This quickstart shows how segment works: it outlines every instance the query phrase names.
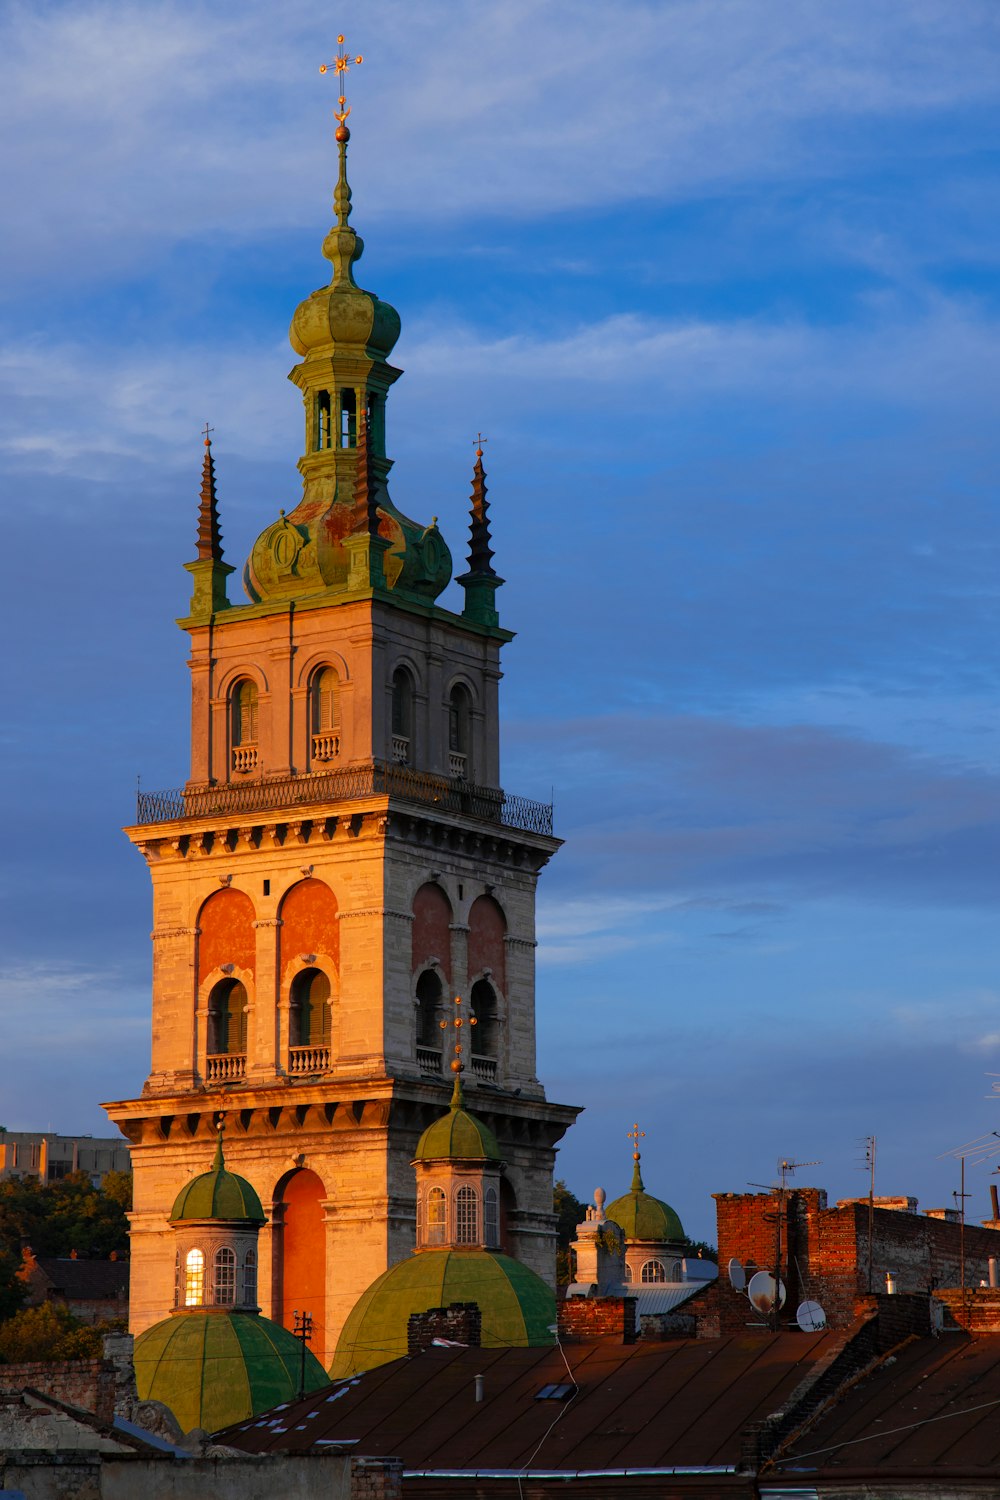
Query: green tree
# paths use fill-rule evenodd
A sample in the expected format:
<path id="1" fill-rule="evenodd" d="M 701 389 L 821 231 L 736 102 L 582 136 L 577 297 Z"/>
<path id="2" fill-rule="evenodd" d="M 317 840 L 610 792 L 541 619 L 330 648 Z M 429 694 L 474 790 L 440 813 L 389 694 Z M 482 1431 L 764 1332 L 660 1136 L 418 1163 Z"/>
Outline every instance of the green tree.
<path id="1" fill-rule="evenodd" d="M 75 1250 L 79 1256 L 109 1257 L 112 1252 L 124 1257 L 128 1251 L 128 1224 L 126 1212 L 131 1180 L 127 1174 L 109 1173 L 105 1181 L 109 1187 L 95 1188 L 86 1173 L 79 1172 L 44 1186 L 37 1177 L 13 1177 L 0 1184 L 0 1250 L 20 1260 L 21 1246 L 27 1242 L 38 1256 L 68 1256 Z"/>
<path id="2" fill-rule="evenodd" d="M 554 1183 L 553 1208 L 558 1217 L 557 1232 L 556 1278 L 558 1285 L 567 1285 L 574 1280 L 573 1256 L 569 1246 L 576 1236 L 576 1228 L 585 1218 L 585 1207 L 568 1188 L 564 1180 L 560 1179 Z"/>
<path id="3" fill-rule="evenodd" d="M 51 1302 L 45 1302 L 37 1306 L 24 1309 L 0 1325 L 0 1364 L 31 1362 L 52 1362 L 96 1358 L 101 1355 L 103 1342 L 101 1329 L 83 1324 L 64 1307 Z"/>

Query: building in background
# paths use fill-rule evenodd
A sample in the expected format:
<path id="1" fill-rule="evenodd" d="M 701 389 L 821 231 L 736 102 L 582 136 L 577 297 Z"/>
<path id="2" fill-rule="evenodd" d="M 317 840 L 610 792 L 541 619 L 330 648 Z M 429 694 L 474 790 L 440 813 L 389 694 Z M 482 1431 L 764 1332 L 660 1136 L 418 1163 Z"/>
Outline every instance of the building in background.
<path id="1" fill-rule="evenodd" d="M 104 1176 L 110 1171 L 130 1172 L 131 1168 L 129 1144 L 119 1136 L 112 1138 L 97 1138 L 90 1136 L 67 1136 L 49 1132 L 15 1132 L 0 1126 L 0 1181 L 15 1176 L 36 1176 L 45 1184 L 57 1181 L 75 1172 L 85 1171 L 95 1186 L 99 1186 Z"/>

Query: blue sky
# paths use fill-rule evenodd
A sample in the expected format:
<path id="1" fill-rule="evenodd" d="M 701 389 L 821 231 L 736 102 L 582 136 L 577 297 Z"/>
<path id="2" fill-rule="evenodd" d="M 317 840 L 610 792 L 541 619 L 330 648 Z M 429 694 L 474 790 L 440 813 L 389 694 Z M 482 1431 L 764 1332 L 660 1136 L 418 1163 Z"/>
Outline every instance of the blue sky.
<path id="1" fill-rule="evenodd" d="M 130 1094 L 147 1072 L 149 896 L 145 868 L 117 829 L 130 818 L 134 784 L 174 786 L 186 775 L 185 641 L 172 622 L 185 606 L 204 420 L 213 421 L 226 553 L 237 562 L 279 507 L 295 503 L 301 432 L 286 326 L 297 301 L 321 281 L 332 175 L 331 84 L 317 74 L 341 25 L 366 62 L 352 74 L 354 222 L 367 241 L 358 279 L 395 304 L 404 320 L 388 422 L 394 497 L 413 516 L 436 516 L 461 557 L 474 433 L 484 430 L 504 617 L 519 635 L 506 654 L 504 782 L 513 790 L 554 799 L 565 848 L 542 877 L 539 963 L 540 1068 L 552 1097 L 587 1105 L 558 1167 L 580 1194 L 627 1184 L 630 1121 L 646 1128 L 646 1185 L 674 1203 L 692 1233 L 713 1233 L 712 1193 L 771 1179 L 779 1155 L 823 1162 L 805 1174 L 840 1197 L 862 1191 L 857 1138 L 878 1133 L 881 1190 L 950 1206 L 956 1173 L 937 1153 L 1000 1125 L 989 1074 L 1000 1074 L 1000 992 L 996 963 L 1000 786 L 997 714 L 1000 15 L 994 2 L 679 0 L 616 4 L 371 0 L 332 18 L 316 4 L 15 4 L 0 21 L 1 186 L 11 211 L 0 251 L 0 472 L 5 500 L 5 711 L 0 737 L 9 808 L 0 858 L 3 1124 L 102 1131 L 96 1100 Z M 987 1213 L 987 1169 L 976 1169 L 971 1214 Z"/>

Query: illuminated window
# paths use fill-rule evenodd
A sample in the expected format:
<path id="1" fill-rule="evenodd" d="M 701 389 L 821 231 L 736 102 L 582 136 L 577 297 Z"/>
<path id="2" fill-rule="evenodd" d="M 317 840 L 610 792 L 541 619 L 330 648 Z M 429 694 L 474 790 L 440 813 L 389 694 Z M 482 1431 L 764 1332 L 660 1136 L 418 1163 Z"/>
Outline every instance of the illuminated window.
<path id="1" fill-rule="evenodd" d="M 189 1307 L 202 1305 L 204 1300 L 204 1253 L 199 1249 L 191 1249 L 187 1255 L 185 1265 L 185 1289 L 184 1304 Z"/>
<path id="2" fill-rule="evenodd" d="M 251 1249 L 246 1252 L 243 1270 L 243 1306 L 255 1306 L 257 1302 L 257 1255 L 255 1250 Z"/>
<path id="3" fill-rule="evenodd" d="M 478 1205 L 478 1195 L 472 1186 L 463 1186 L 458 1191 L 456 1198 L 456 1242 L 460 1244 L 474 1244 L 479 1242 Z"/>
<path id="4" fill-rule="evenodd" d="M 488 1187 L 484 1196 L 484 1220 L 485 1242 L 488 1247 L 495 1247 L 499 1241 L 499 1225 L 497 1192 L 494 1188 Z"/>
<path id="5" fill-rule="evenodd" d="M 441 1188 L 434 1187 L 430 1189 L 427 1198 L 427 1244 L 444 1244 L 446 1236 L 446 1195 Z"/>
<path id="6" fill-rule="evenodd" d="M 662 1261 L 658 1259 L 652 1259 L 643 1264 L 641 1270 L 641 1282 L 646 1283 L 661 1283 L 666 1282 L 666 1270 Z"/>
<path id="7" fill-rule="evenodd" d="M 237 1259 L 234 1249 L 227 1247 L 222 1247 L 216 1251 L 214 1259 L 214 1301 L 216 1305 L 227 1306 L 236 1304 L 236 1271 Z"/>

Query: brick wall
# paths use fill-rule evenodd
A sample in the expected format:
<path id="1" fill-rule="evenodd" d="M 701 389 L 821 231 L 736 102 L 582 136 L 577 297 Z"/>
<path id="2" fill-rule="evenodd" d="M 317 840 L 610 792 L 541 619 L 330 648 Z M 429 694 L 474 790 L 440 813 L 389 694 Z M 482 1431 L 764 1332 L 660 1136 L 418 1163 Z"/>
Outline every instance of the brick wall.
<path id="1" fill-rule="evenodd" d="M 0 1389 L 16 1391 L 29 1387 L 91 1412 L 106 1422 L 112 1421 L 115 1414 L 116 1373 L 114 1365 L 108 1360 L 94 1359 L 62 1362 L 29 1362 L 0 1365 Z"/>
<path id="2" fill-rule="evenodd" d="M 868 1206 L 864 1201 L 828 1207 L 826 1193 L 819 1188 L 790 1190 L 780 1208 L 782 1277 L 787 1289 L 786 1316 L 792 1318 L 799 1301 L 806 1297 L 822 1302 L 830 1327 L 845 1328 L 851 1324 L 869 1293 Z M 953 1286 L 960 1281 L 960 1226 L 940 1219 L 875 1207 L 871 1249 L 871 1290 L 878 1293 L 885 1290 L 887 1272 L 893 1274 L 898 1293 L 927 1292 L 939 1286 Z M 712 1332 L 729 1333 L 742 1330 L 755 1317 L 745 1297 L 732 1291 L 725 1273 L 729 1258 L 739 1259 L 748 1271 L 774 1267 L 778 1195 L 774 1193 L 716 1195 L 719 1257 L 722 1274 L 713 1307 L 706 1309 L 707 1320 L 716 1319 Z M 1000 1256 L 1000 1234 L 996 1229 L 965 1225 L 966 1282 L 972 1285 L 988 1276 L 988 1259 Z"/>
<path id="3" fill-rule="evenodd" d="M 401 1500 L 403 1489 L 403 1465 L 401 1460 L 393 1458 L 367 1458 L 360 1457 L 351 1459 L 350 1480 L 350 1500 Z"/>
<path id="4" fill-rule="evenodd" d="M 597 1338 L 612 1337 L 627 1345 L 636 1341 L 636 1304 L 634 1299 L 619 1297 L 569 1297 L 559 1303 L 558 1320 L 560 1339 L 565 1342 L 579 1342 Z"/>
<path id="5" fill-rule="evenodd" d="M 934 1294 L 935 1299 L 943 1303 L 946 1309 L 945 1322 L 947 1326 L 956 1326 L 967 1330 L 972 1333 L 1000 1333 L 1000 1289 L 967 1286 L 964 1291 L 960 1288 L 937 1289 Z"/>
<path id="6" fill-rule="evenodd" d="M 412 1355 L 420 1353 L 431 1347 L 435 1339 L 442 1339 L 471 1347 L 480 1347 L 482 1318 L 479 1306 L 474 1302 L 450 1304 L 447 1308 L 433 1308 L 421 1313 L 412 1314 L 408 1321 L 408 1353 Z"/>

